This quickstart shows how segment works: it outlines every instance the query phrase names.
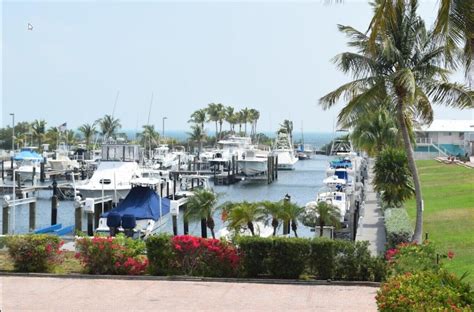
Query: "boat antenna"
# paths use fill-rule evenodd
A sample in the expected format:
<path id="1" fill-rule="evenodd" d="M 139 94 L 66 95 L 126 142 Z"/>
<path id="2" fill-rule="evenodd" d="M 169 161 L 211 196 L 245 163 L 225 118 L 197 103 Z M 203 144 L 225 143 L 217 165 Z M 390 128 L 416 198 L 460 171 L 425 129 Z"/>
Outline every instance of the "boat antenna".
<path id="1" fill-rule="evenodd" d="M 301 122 L 301 137 L 302 143 L 304 146 L 304 140 L 303 125 L 303 119 Z"/>
<path id="2" fill-rule="evenodd" d="M 118 90 L 116 96 L 114 104 L 112 113 L 112 117 L 114 117 L 115 112 L 117 103 L 118 101 L 120 90 Z"/>
<path id="3" fill-rule="evenodd" d="M 152 107 L 153 99 L 154 95 L 152 91 L 152 93 L 150 102 L 149 109 L 147 123 L 148 126 L 150 122 L 150 118 Z"/>

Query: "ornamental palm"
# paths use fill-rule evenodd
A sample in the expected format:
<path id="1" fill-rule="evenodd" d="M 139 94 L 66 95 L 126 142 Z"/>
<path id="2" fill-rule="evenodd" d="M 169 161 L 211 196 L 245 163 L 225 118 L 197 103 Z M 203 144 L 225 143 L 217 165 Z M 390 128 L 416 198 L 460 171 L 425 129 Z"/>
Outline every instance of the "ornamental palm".
<path id="1" fill-rule="evenodd" d="M 264 221 L 264 213 L 262 208 L 259 203 L 243 201 L 243 202 L 232 203 L 228 203 L 224 204 L 223 209 L 223 215 L 225 215 L 225 220 L 229 223 L 228 227 L 233 230 L 237 232 L 242 229 L 247 228 L 251 232 L 252 236 L 255 236 L 255 227 L 254 222 Z"/>
<path id="2" fill-rule="evenodd" d="M 96 128 L 96 124 L 95 122 L 91 124 L 90 123 L 86 123 L 81 126 L 78 128 L 79 132 L 81 132 L 85 140 L 86 147 L 89 148 L 94 135 L 97 133 Z"/>
<path id="3" fill-rule="evenodd" d="M 324 226 L 333 226 L 337 229 L 340 228 L 340 212 L 339 208 L 335 206 L 324 201 L 320 201 L 320 202 L 312 204 L 308 204 L 303 215 L 302 221 L 304 225 L 311 227 L 320 226 L 320 237 L 323 237 Z"/>
<path id="4" fill-rule="evenodd" d="M 210 103 L 206 109 L 207 114 L 208 118 L 208 121 L 212 121 L 215 122 L 215 132 L 216 140 L 217 142 L 218 134 L 218 129 L 219 115 L 219 111 L 220 109 L 219 104 L 214 103 Z"/>
<path id="5" fill-rule="evenodd" d="M 378 33 L 375 37 L 375 48 L 373 52 L 369 43 L 371 37 L 349 26 L 339 26 L 340 30 L 350 38 L 349 45 L 357 49 L 359 53 L 345 52 L 335 57 L 334 61 L 344 73 L 350 73 L 355 80 L 345 84 L 320 99 L 320 104 L 326 109 L 332 107 L 342 95 L 347 101 L 338 118 L 340 123 L 354 122 L 361 113 L 376 109 L 382 103 L 389 102 L 391 111 L 396 112 L 398 126 L 403 138 L 404 148 L 408 158 L 409 167 L 414 180 L 417 206 L 416 226 L 413 241 L 421 241 L 423 216 L 422 207 L 422 193 L 412 147 L 409 130 L 412 126 L 415 119 L 430 124 L 433 117 L 432 102 L 460 108 L 474 107 L 473 92 L 461 84 L 448 82 L 449 68 L 443 67 L 446 53 L 445 46 L 440 46 L 432 33 L 427 32 L 423 20 L 416 14 L 417 2 L 413 0 L 397 7 L 393 15 L 389 16 L 384 28 L 377 29 Z"/>
<path id="6" fill-rule="evenodd" d="M 188 199 L 186 206 L 186 211 L 184 217 L 186 221 L 196 221 L 200 220 L 202 227 L 202 237 L 207 237 L 206 225 L 210 230 L 213 238 L 215 238 L 215 234 L 214 230 L 215 224 L 213 217 L 216 210 L 217 196 L 214 192 L 204 189 L 199 189 L 194 192 L 193 196 Z"/>
<path id="7" fill-rule="evenodd" d="M 106 140 L 111 137 L 115 137 L 115 136 L 117 132 L 121 127 L 120 120 L 115 118 L 111 115 L 105 115 L 105 116 L 97 121 L 98 122 L 101 129 L 101 132 L 103 136 L 103 139 Z"/>
<path id="8" fill-rule="evenodd" d="M 31 125 L 31 129 L 34 142 L 35 140 L 38 144 L 38 147 L 41 148 L 42 142 L 44 138 L 46 131 L 46 121 L 44 120 L 35 120 Z"/>
<path id="9" fill-rule="evenodd" d="M 283 201 L 282 204 L 282 209 L 280 214 L 280 218 L 283 220 L 284 224 L 287 224 L 291 222 L 291 228 L 295 235 L 295 237 L 298 237 L 297 230 L 298 223 L 298 219 L 300 219 L 304 211 L 304 208 L 297 205 L 297 204 L 287 201 Z"/>
<path id="10" fill-rule="evenodd" d="M 279 220 L 282 214 L 283 207 L 281 201 L 275 202 L 268 201 L 264 201 L 259 204 L 263 207 L 267 220 L 266 221 L 267 225 L 271 219 L 271 224 L 273 228 L 273 236 L 276 236 L 277 229 L 279 225 Z"/>

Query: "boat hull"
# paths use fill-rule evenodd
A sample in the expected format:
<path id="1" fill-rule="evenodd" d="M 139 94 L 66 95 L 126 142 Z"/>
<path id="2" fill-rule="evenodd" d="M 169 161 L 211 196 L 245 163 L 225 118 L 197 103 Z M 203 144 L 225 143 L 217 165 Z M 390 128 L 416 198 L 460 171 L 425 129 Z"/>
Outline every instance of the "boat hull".
<path id="1" fill-rule="evenodd" d="M 264 160 L 239 160 L 238 163 L 238 167 L 241 172 L 245 175 L 248 176 L 252 176 L 256 175 L 263 174 L 267 171 L 268 163 L 266 159 Z"/>

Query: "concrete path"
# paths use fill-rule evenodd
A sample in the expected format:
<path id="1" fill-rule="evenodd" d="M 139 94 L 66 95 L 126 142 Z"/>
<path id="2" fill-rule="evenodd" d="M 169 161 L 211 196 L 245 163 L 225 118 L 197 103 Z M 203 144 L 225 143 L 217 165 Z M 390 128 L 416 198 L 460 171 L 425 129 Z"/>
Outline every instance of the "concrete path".
<path id="1" fill-rule="evenodd" d="M 252 284 L 248 283 L 190 282 L 90 279 L 48 278 L 28 277 L 0 277 L 0 311 L 190 311 L 376 311 L 375 297 L 377 288 L 362 286 L 325 286 Z"/>
<path id="2" fill-rule="evenodd" d="M 373 160 L 369 158 L 369 166 L 368 179 L 366 180 L 365 197 L 365 206 L 362 210 L 356 237 L 356 241 L 369 241 L 370 244 L 369 249 L 373 255 L 383 255 L 385 250 L 386 236 L 382 209 L 378 203 L 376 193 L 373 189 L 372 181 L 373 179 Z"/>

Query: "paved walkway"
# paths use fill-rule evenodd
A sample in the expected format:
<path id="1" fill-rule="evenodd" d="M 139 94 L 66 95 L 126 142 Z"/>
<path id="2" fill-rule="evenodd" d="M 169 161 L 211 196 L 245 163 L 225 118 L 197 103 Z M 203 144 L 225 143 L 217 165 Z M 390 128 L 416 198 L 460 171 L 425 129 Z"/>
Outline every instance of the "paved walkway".
<path id="1" fill-rule="evenodd" d="M 376 311 L 375 297 L 377 288 L 361 286 L 339 286 L 277 285 L 241 283 L 195 282 L 125 280 L 87 279 L 20 277 L 0 277 L 0 311 L 141 311 L 285 311 Z"/>
<path id="2" fill-rule="evenodd" d="M 356 241 L 369 241 L 370 244 L 369 249 L 373 255 L 382 255 L 385 249 L 386 237 L 385 229 L 384 225 L 383 212 L 380 206 L 378 205 L 376 193 L 373 189 L 372 181 L 373 179 L 373 160 L 369 158 L 369 168 L 368 179 L 366 180 L 365 197 L 365 206 L 361 212 L 359 226 L 356 237 Z"/>

